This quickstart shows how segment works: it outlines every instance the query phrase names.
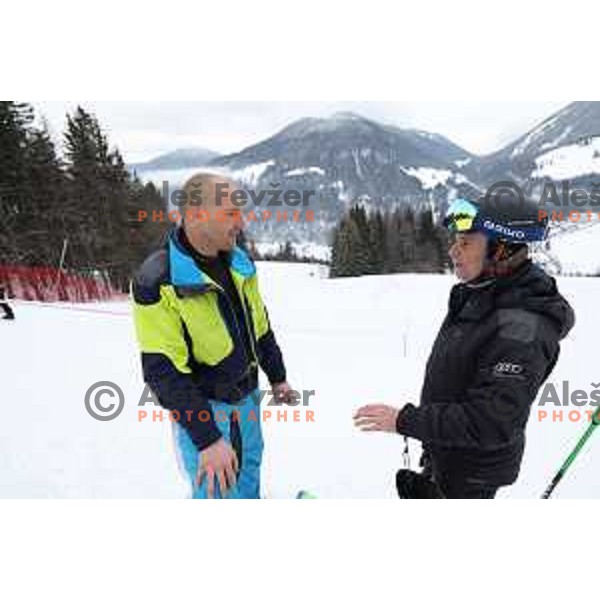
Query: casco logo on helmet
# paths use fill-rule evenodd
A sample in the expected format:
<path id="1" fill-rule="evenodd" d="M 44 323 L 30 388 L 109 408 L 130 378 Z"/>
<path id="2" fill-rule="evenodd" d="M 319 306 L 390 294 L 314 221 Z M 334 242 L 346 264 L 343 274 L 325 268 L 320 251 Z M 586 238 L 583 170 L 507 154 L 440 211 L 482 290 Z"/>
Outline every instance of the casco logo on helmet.
<path id="1" fill-rule="evenodd" d="M 521 239 L 521 240 L 526 238 L 526 234 L 524 231 L 514 230 L 500 224 L 495 223 L 488 219 L 484 222 L 483 226 L 484 228 L 514 239 Z"/>

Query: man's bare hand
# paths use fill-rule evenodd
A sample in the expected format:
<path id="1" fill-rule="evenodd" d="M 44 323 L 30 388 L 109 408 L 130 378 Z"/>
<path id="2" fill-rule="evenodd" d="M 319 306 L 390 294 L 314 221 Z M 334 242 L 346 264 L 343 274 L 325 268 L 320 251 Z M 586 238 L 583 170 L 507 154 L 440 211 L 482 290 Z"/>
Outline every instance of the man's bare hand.
<path id="1" fill-rule="evenodd" d="M 400 409 L 389 406 L 380 404 L 378 405 L 368 405 L 359 409 L 354 416 L 354 423 L 362 432 L 382 432 L 397 433 L 397 421 Z"/>
<path id="2" fill-rule="evenodd" d="M 218 481 L 220 490 L 223 497 L 236 485 L 239 468 L 238 458 L 231 445 L 222 438 L 199 454 L 199 462 L 196 483 L 199 488 L 206 478 L 207 484 L 207 495 L 209 499 L 214 499 L 215 495 L 215 479 Z"/>
<path id="3" fill-rule="evenodd" d="M 298 400 L 294 396 L 294 391 L 291 387 L 287 382 L 282 383 L 278 384 L 272 386 L 275 402 L 278 404 L 290 404 Z"/>

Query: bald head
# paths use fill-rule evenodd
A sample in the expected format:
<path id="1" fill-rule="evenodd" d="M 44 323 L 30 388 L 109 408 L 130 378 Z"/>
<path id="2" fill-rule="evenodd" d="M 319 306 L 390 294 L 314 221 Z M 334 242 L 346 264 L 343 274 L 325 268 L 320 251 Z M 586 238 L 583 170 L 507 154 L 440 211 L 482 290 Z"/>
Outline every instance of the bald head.
<path id="1" fill-rule="evenodd" d="M 210 211 L 217 207 L 217 199 L 219 199 L 219 208 L 223 207 L 223 200 L 233 191 L 237 188 L 235 182 L 224 176 L 208 173 L 198 173 L 188 180 L 183 188 L 187 198 L 194 204 L 201 200 L 201 207 L 206 210 Z"/>
<path id="2" fill-rule="evenodd" d="M 188 207 L 183 212 L 183 226 L 189 239 L 197 250 L 206 255 L 213 255 L 221 251 L 231 251 L 237 242 L 237 238 L 243 229 L 243 223 L 240 210 L 232 201 L 231 196 L 238 188 L 237 184 L 227 177 L 215 174 L 205 173 L 199 173 L 188 180 L 183 189 L 188 202 Z"/>

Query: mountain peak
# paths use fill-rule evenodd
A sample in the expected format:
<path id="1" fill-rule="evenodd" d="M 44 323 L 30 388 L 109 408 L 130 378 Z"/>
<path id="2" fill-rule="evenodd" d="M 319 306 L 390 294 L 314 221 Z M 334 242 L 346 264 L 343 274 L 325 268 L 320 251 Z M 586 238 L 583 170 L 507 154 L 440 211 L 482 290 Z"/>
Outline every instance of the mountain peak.
<path id="1" fill-rule="evenodd" d="M 303 118 L 292 123 L 277 135 L 286 138 L 293 138 L 316 134 L 326 134 L 350 127 L 354 128 L 358 127 L 365 128 L 371 128 L 373 125 L 371 121 L 355 113 L 345 111 L 341 112 L 337 112 L 330 116 L 323 118 L 313 117 Z"/>
<path id="2" fill-rule="evenodd" d="M 164 169 L 174 169 L 200 167 L 205 166 L 220 156 L 219 154 L 210 150 L 200 147 L 189 147 L 185 148 L 180 148 L 166 154 L 161 155 L 149 161 L 130 165 L 130 168 L 140 172 Z"/>
<path id="3" fill-rule="evenodd" d="M 363 121 L 367 121 L 367 119 L 356 113 L 349 111 L 340 111 L 333 114 L 328 120 L 341 121 L 357 121 L 361 122 Z"/>

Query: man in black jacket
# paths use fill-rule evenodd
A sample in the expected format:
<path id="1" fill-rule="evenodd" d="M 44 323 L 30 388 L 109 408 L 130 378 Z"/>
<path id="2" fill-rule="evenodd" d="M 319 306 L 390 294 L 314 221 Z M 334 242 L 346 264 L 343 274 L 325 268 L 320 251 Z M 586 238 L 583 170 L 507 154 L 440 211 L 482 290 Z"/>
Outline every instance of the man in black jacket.
<path id="1" fill-rule="evenodd" d="M 422 441 L 424 474 L 435 482 L 446 498 L 494 498 L 500 487 L 513 484 L 518 478 L 525 445 L 525 431 L 531 407 L 541 386 L 551 373 L 558 359 L 560 342 L 574 326 L 574 313 L 565 299 L 558 293 L 555 281 L 529 259 L 527 242 L 544 240 L 546 226 L 524 213 L 507 216 L 475 202 L 459 200 L 450 207 L 446 224 L 454 237 L 450 253 L 460 283 L 451 292 L 448 313 L 435 342 L 427 365 L 420 406 L 408 404 L 400 410 L 384 405 L 372 405 L 361 408 L 354 417 L 361 430 L 394 432 Z"/>
<path id="2" fill-rule="evenodd" d="M 4 313 L 3 320 L 15 320 L 15 316 L 13 311 L 7 301 L 5 289 L 0 287 L 0 308 Z"/>

